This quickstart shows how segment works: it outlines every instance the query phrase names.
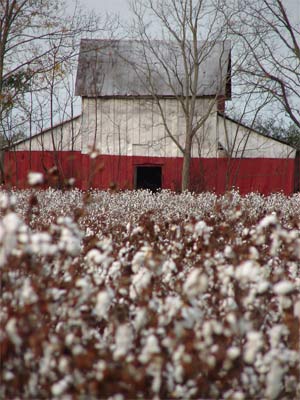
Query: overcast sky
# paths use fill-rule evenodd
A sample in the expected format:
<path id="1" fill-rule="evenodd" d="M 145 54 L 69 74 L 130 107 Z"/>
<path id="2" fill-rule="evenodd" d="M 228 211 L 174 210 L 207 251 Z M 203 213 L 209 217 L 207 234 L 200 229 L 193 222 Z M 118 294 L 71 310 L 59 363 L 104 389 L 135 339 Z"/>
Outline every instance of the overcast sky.
<path id="1" fill-rule="evenodd" d="M 79 0 L 80 3 L 86 8 L 93 10 L 100 14 L 108 12 L 117 13 L 119 13 L 121 16 L 125 14 L 125 15 L 129 15 L 129 8 L 127 0 Z M 74 0 L 69 0 L 67 1 L 71 2 Z"/>
<path id="2" fill-rule="evenodd" d="M 121 13 L 120 16 L 129 15 L 129 8 L 127 0 L 79 0 L 83 6 L 89 8 L 87 9 L 94 10 L 100 13 L 111 12 Z M 299 16 L 299 22 L 300 20 L 300 0 L 284 0 L 283 3 L 293 10 L 293 14 Z M 72 0 L 68 0 L 69 2 L 74 1 Z"/>

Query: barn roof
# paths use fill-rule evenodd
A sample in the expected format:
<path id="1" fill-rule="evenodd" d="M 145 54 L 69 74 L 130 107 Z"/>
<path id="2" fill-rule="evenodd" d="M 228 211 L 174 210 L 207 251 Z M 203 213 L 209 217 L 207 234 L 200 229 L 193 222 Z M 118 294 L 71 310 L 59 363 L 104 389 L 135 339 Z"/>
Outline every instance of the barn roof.
<path id="1" fill-rule="evenodd" d="M 158 96 L 177 96 L 184 95 L 185 85 L 182 84 L 186 75 L 184 71 L 184 64 L 182 54 L 177 43 L 163 41 L 154 41 L 147 43 L 140 41 L 120 40 L 81 39 L 75 94 L 84 97 L 129 96 L 150 96 L 154 93 Z M 196 92 L 197 96 L 207 96 L 224 95 L 229 99 L 231 94 L 230 69 L 230 41 L 219 41 L 211 43 L 198 42 L 200 71 Z M 186 50 L 187 58 L 190 65 L 194 65 L 191 52 Z"/>

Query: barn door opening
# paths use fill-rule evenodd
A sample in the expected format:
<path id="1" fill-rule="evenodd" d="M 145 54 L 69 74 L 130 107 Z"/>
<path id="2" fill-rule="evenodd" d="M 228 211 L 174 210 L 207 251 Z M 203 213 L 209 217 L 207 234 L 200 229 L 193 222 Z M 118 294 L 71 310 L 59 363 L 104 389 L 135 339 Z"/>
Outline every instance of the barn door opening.
<path id="1" fill-rule="evenodd" d="M 135 170 L 135 189 L 148 189 L 152 191 L 156 191 L 162 188 L 162 168 L 159 166 L 137 166 Z"/>

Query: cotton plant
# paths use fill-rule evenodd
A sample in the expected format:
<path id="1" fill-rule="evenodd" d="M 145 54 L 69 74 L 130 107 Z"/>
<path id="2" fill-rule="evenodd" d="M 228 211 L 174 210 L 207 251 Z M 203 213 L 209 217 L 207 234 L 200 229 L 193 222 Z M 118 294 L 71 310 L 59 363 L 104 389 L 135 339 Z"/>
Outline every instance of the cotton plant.
<path id="1" fill-rule="evenodd" d="M 164 190 L 156 194 L 146 191 L 112 193 L 94 190 L 84 193 L 76 189 L 63 192 L 53 189 L 40 190 L 34 188 L 24 191 L 1 191 L 0 196 L 0 265 L 2 289 L 0 300 L 0 334 L 2 363 L 0 397 L 55 398 L 89 397 L 122 398 L 219 398 L 240 400 L 251 398 L 298 398 L 300 393 L 299 379 L 300 265 L 300 197 L 297 193 L 287 198 L 281 194 L 264 196 L 254 193 L 243 197 L 236 191 L 220 196 L 210 193 L 174 193 Z"/>

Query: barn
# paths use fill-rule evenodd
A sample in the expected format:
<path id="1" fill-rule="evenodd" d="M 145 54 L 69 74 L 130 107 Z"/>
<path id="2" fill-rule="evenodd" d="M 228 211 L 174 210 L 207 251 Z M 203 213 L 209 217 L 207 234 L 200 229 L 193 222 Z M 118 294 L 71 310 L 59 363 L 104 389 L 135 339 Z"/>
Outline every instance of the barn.
<path id="1" fill-rule="evenodd" d="M 2 152 L 3 168 L 2 178 L 5 183 L 22 188 L 27 186 L 28 171 L 40 171 L 47 175 L 55 169 L 59 178 L 55 182 L 60 185 L 74 177 L 76 187 L 83 189 L 96 188 L 138 189 L 143 188 L 156 189 L 163 188 L 179 191 L 181 187 L 183 156 L 180 146 L 184 146 L 185 136 L 185 117 L 182 105 L 183 89 L 175 78 L 150 56 L 142 61 L 144 49 L 140 42 L 124 40 L 114 41 L 85 39 L 81 41 L 76 82 L 76 95 L 82 97 L 82 111 L 80 115 L 15 144 Z M 225 101 L 231 99 L 231 59 L 230 42 L 214 42 L 201 62 L 197 87 L 195 93 L 195 115 L 203 120 L 192 142 L 190 172 L 190 189 L 197 192 L 208 190 L 221 193 L 233 187 L 239 188 L 241 193 L 256 191 L 266 194 L 279 191 L 289 194 L 299 190 L 300 180 L 299 174 L 300 166 L 299 151 L 287 144 L 264 135 L 226 116 L 225 111 Z M 170 44 L 158 41 L 158 46 L 164 46 L 162 54 L 166 54 L 169 65 L 178 67 L 178 75 L 182 76 L 184 69 L 179 57 L 174 62 L 174 53 L 169 53 Z"/>

